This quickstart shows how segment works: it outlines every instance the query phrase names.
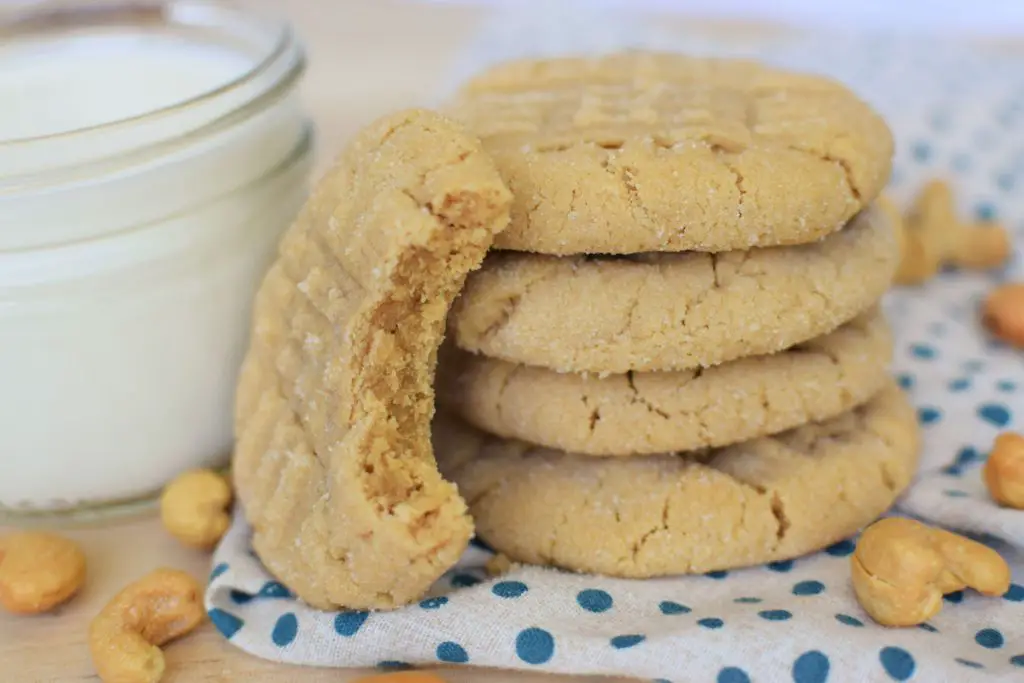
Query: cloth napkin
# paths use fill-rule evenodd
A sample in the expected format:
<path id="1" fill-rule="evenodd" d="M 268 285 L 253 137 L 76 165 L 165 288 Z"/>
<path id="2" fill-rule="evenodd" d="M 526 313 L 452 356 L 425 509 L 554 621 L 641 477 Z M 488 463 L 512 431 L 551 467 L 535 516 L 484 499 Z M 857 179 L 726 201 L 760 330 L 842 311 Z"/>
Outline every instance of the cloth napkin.
<path id="1" fill-rule="evenodd" d="M 476 542 L 420 603 L 389 613 L 318 612 L 297 601 L 267 573 L 249 547 L 250 531 L 240 515 L 216 551 L 205 602 L 213 622 L 231 643 L 256 656 L 277 661 L 318 666 L 399 668 L 442 663 L 578 674 L 603 674 L 679 682 L 823 681 L 1024 681 L 1024 513 L 1000 508 L 987 497 L 979 472 L 996 433 L 1024 427 L 1024 354 L 991 341 L 978 326 L 978 302 L 998 281 L 1024 278 L 1019 249 L 1009 267 L 992 274 L 945 273 L 924 287 L 893 290 L 884 302 L 897 338 L 893 370 L 917 406 L 924 433 L 922 467 L 916 482 L 898 504 L 897 512 L 964 532 L 993 545 L 1012 563 L 1015 582 L 1002 598 L 984 598 L 970 592 L 948 595 L 940 615 L 917 628 L 887 629 L 874 624 L 859 607 L 849 586 L 849 558 L 856 539 L 847 539 L 813 556 L 742 570 L 644 581 L 620 580 L 524 566 L 492 580 L 482 568 L 492 553 Z M 1024 245 L 1024 120 L 1024 66 L 1019 59 L 962 45 L 880 35 L 825 33 L 778 41 L 731 43 L 657 25 L 626 15 L 608 15 L 563 1 L 529 13 L 499 13 L 485 26 L 452 75 L 452 84 L 492 61 L 527 55 L 601 52 L 628 46 L 758 58 L 776 64 L 833 75 L 847 83 L 885 115 L 899 142 L 891 195 L 904 202 L 928 179 L 939 175 L 952 181 L 965 217 L 1002 219 Z"/>

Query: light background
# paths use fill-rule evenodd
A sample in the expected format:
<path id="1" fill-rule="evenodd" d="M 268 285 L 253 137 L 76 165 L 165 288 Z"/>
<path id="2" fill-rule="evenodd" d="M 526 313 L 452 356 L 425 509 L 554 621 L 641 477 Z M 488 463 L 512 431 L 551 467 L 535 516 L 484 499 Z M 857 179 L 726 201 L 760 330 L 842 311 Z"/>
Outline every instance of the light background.
<path id="1" fill-rule="evenodd" d="M 827 26 L 837 28 L 868 28 L 914 32 L 950 32 L 1005 36 L 1024 34 L 1024 3 L 1020 0 L 590 0 L 593 7 L 624 7 L 720 18 L 770 21 L 803 26 Z M 475 4 L 510 7 L 514 6 L 526 11 L 557 5 L 561 0 L 432 0 L 452 4 Z"/>

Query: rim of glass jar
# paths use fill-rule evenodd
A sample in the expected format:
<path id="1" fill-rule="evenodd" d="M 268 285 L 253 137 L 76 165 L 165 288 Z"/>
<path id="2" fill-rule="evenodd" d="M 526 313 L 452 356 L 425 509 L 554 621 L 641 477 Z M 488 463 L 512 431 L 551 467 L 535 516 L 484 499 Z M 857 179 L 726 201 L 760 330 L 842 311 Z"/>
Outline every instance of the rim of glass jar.
<path id="1" fill-rule="evenodd" d="M 255 13 L 223 3 L 204 0 L 111 0 L 93 4 L 68 4 L 74 0 L 38 0 L 23 10 L 15 10 L 11 18 L 0 19 L 0 38 L 55 30 L 93 27 L 163 25 L 172 26 L 227 27 L 230 21 L 260 21 L 265 27 L 272 26 L 275 33 L 270 48 L 247 69 L 227 82 L 174 103 L 135 115 L 70 130 L 35 136 L 0 140 L 0 155 L 13 148 L 86 136 L 164 118 L 236 92 L 269 71 L 277 62 L 291 53 L 293 61 L 270 88 L 259 90 L 228 113 L 184 134 L 56 170 L 9 176 L 0 175 L 0 195 L 24 191 L 38 185 L 60 184 L 127 169 L 159 157 L 162 153 L 216 133 L 255 113 L 265 103 L 279 98 L 291 90 L 306 69 L 306 53 L 289 23 L 263 13 Z M 203 24 L 181 22 L 180 17 L 189 15 L 189 10 L 208 18 Z"/>
<path id="2" fill-rule="evenodd" d="M 134 245 L 125 247 L 118 238 L 133 237 L 159 231 L 168 221 L 182 217 L 180 212 L 157 220 L 120 231 L 86 239 L 69 244 L 0 252 L 0 304 L 6 290 L 22 288 L 30 289 L 55 284 L 51 279 L 36 280 L 40 273 L 60 273 L 60 282 L 98 274 L 115 274 L 129 268 L 144 266 L 156 258 L 179 252 L 191 239 L 194 233 L 164 230 L 164 240 L 141 251 Z M 302 134 L 288 153 L 264 173 L 245 185 L 196 207 L 191 210 L 205 210 L 216 204 L 269 185 L 306 165 L 308 171 L 315 146 L 316 132 L 312 122 L 306 121 L 302 128 Z M 24 273 L 31 274 L 26 280 Z"/>

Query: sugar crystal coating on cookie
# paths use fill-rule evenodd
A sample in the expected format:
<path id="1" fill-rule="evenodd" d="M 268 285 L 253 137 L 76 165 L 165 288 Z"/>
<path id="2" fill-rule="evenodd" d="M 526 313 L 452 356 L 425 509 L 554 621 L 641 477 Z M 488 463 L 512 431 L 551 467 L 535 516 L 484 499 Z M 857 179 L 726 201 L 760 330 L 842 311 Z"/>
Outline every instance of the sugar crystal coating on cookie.
<path id="1" fill-rule="evenodd" d="M 604 57 L 517 61 L 493 67 L 465 84 L 448 110 L 476 131 L 514 195 L 510 226 L 495 240 L 498 248 L 560 255 L 694 250 L 716 252 L 760 246 L 810 242 L 836 230 L 880 194 L 890 174 L 894 143 L 889 128 L 877 113 L 842 85 L 824 77 L 785 72 L 748 61 L 694 58 L 670 53 L 628 52 Z"/>
<path id="2" fill-rule="evenodd" d="M 891 381 L 877 396 L 864 405 L 825 422 L 807 424 L 790 431 L 690 457 L 668 454 L 628 458 L 602 458 L 556 451 L 487 435 L 439 413 L 434 435 L 439 466 L 469 500 L 478 535 L 493 549 L 516 561 L 615 576 L 637 578 L 713 571 L 788 559 L 820 549 L 849 536 L 884 513 L 911 481 L 919 454 L 919 430 L 914 408 Z"/>
<path id="3" fill-rule="evenodd" d="M 415 110 L 386 117 L 360 132 L 318 186 L 286 236 L 256 298 L 251 345 L 243 366 L 236 401 L 236 443 L 233 472 L 239 499 L 254 532 L 253 547 L 268 569 L 305 601 L 319 608 L 385 609 L 419 598 L 439 576 L 458 560 L 472 533 L 472 525 L 455 487 L 437 473 L 430 443 L 434 367 L 448 309 L 470 270 L 478 267 L 495 234 L 507 224 L 510 195 L 478 141 L 453 122 L 431 112 Z"/>
<path id="4" fill-rule="evenodd" d="M 623 457 L 643 454 L 717 447 L 787 430 L 805 423 L 831 418 L 870 399 L 889 380 L 888 365 L 892 355 L 892 336 L 881 312 L 876 309 L 825 335 L 774 354 L 742 358 L 712 368 L 669 372 L 634 372 L 608 375 L 568 373 L 511 363 L 458 350 L 451 345 L 445 347 L 438 373 L 438 397 L 443 406 L 475 427 L 503 437 L 584 454 Z"/>
<path id="5" fill-rule="evenodd" d="M 721 253 L 644 254 L 627 257 L 558 257 L 510 252 L 491 252 L 482 268 L 471 276 L 451 315 L 450 328 L 455 343 L 463 349 L 512 362 L 570 372 L 617 373 L 685 369 L 711 366 L 738 358 L 775 352 L 828 332 L 875 305 L 890 285 L 900 257 L 892 225 L 884 212 L 872 204 L 840 231 L 811 244 L 753 249 Z"/>

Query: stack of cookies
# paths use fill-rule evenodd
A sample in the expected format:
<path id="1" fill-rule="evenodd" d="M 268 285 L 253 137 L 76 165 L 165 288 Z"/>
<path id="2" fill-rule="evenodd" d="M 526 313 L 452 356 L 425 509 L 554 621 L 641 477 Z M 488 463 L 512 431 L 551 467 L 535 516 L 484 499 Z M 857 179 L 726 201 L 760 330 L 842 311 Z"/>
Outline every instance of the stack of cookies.
<path id="1" fill-rule="evenodd" d="M 889 129 L 876 113 L 841 85 L 822 78 L 783 72 L 744 62 L 633 52 L 604 58 L 517 62 L 496 67 L 466 84 L 448 111 L 477 134 L 513 196 L 510 222 L 479 270 L 471 275 L 449 318 L 449 344 L 441 351 L 434 443 L 440 471 L 459 486 L 482 539 L 514 560 L 619 576 L 640 577 L 717 570 L 795 557 L 844 538 L 882 514 L 911 480 L 918 456 L 917 416 L 887 373 L 892 341 L 879 306 L 900 258 L 890 217 L 875 203 L 889 177 L 893 145 Z"/>

